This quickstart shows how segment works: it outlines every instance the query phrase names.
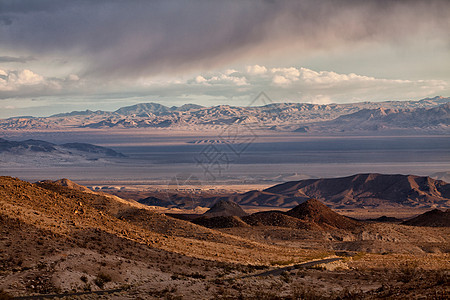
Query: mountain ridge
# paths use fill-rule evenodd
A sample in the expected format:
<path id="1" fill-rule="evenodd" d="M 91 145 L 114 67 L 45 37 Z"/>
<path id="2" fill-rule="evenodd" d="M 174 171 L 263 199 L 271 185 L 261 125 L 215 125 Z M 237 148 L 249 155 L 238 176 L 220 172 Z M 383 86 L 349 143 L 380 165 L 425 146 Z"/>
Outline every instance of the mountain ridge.
<path id="1" fill-rule="evenodd" d="M 450 184 L 440 180 L 436 180 L 429 177 L 412 175 L 367 173 L 363 174 L 357 174 L 345 177 L 316 179 L 309 179 L 297 181 L 290 181 L 270 187 L 261 191 L 251 191 L 244 193 L 204 199 L 202 205 L 220 200 L 228 200 L 236 202 L 240 205 L 278 207 L 291 208 L 304 202 L 310 198 L 314 198 L 333 208 L 396 207 L 450 207 Z"/>
<path id="2" fill-rule="evenodd" d="M 195 104 L 186 104 L 178 107 L 174 106 L 170 107 L 155 102 L 143 103 L 122 107 L 114 111 L 77 111 L 53 115 L 49 117 L 39 117 L 31 118 L 19 117 L 0 120 L 0 129 L 7 130 L 36 130 L 85 128 L 89 129 L 116 128 L 120 129 L 141 128 L 168 128 L 189 129 L 194 127 L 215 130 L 234 124 L 242 124 L 268 130 L 297 132 L 309 134 L 320 133 L 365 132 L 381 131 L 379 132 L 414 130 L 430 131 L 440 133 L 448 132 L 450 127 L 449 106 L 450 98 L 435 97 L 414 101 L 363 102 L 343 104 L 276 103 L 249 107 L 226 105 L 220 105 L 209 107 L 205 107 Z"/>

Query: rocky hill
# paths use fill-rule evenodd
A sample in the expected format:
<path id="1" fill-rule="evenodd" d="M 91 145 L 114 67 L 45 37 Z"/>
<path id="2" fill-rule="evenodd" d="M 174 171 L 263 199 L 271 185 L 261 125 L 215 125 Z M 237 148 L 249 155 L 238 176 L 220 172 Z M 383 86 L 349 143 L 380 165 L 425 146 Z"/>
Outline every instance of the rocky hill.
<path id="1" fill-rule="evenodd" d="M 249 215 L 241 215 L 240 219 L 236 214 L 238 205 L 234 203 L 231 204 L 223 200 L 218 202 L 218 209 L 214 209 L 212 214 L 205 214 L 200 217 L 193 220 L 192 222 L 209 228 L 226 228 L 256 226 L 266 226 L 314 230 L 332 230 L 336 229 L 351 230 L 363 226 L 361 222 L 349 218 L 341 215 L 335 212 L 321 202 L 314 199 L 310 199 L 286 212 L 278 211 L 273 211 L 259 212 Z M 221 214 L 225 211 L 228 214 Z M 224 210 L 223 207 L 228 208 Z"/>
<path id="2" fill-rule="evenodd" d="M 280 227 L 300 229 L 320 229 L 320 227 L 315 224 L 290 216 L 280 211 L 268 211 L 266 212 L 258 212 L 242 218 L 243 221 L 252 226 L 267 226 Z"/>
<path id="3" fill-rule="evenodd" d="M 222 216 L 210 217 L 203 216 L 192 220 L 193 223 L 209 228 L 226 228 L 245 227 L 249 227 L 249 225 L 240 218 L 236 216 Z"/>
<path id="4" fill-rule="evenodd" d="M 341 215 L 333 211 L 328 207 L 319 201 L 315 199 L 310 199 L 288 211 L 286 215 L 302 220 L 302 221 L 315 224 L 322 228 L 353 229 L 361 225 L 361 223 L 357 221 Z"/>
<path id="5" fill-rule="evenodd" d="M 434 209 L 404 222 L 401 224 L 412 226 L 417 226 L 438 227 L 450 227 L 450 209 L 443 211 L 438 209 Z"/>
<path id="6" fill-rule="evenodd" d="M 236 216 L 241 217 L 247 215 L 247 214 L 239 205 L 232 201 L 226 200 L 219 200 L 207 211 L 203 214 L 204 216 L 209 217 L 216 217 L 223 216 L 221 217 Z"/>

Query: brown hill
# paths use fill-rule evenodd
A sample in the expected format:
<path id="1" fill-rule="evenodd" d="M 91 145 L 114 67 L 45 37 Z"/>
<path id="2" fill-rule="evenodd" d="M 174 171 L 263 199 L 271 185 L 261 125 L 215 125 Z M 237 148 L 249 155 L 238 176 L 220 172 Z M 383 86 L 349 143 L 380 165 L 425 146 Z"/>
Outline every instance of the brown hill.
<path id="1" fill-rule="evenodd" d="M 224 216 L 210 217 L 202 216 L 202 217 L 194 219 L 192 222 L 199 225 L 209 228 L 225 228 L 244 227 L 248 227 L 250 226 L 238 217 L 236 216 Z"/>
<path id="2" fill-rule="evenodd" d="M 92 193 L 92 190 L 84 186 L 78 184 L 66 178 L 65 178 L 54 181 L 52 181 L 52 183 L 67 187 L 71 189 L 89 193 Z"/>
<path id="3" fill-rule="evenodd" d="M 270 211 L 266 212 L 261 212 L 255 213 L 249 216 L 243 217 L 242 218 L 243 221 L 252 226 L 270 226 L 291 228 L 302 229 L 320 229 L 320 227 L 310 222 L 304 221 L 294 217 L 289 216 L 279 211 Z"/>
<path id="4" fill-rule="evenodd" d="M 211 197 L 203 199 L 200 204 L 202 206 L 208 206 L 215 202 L 223 200 L 232 201 L 237 203 L 241 205 L 254 206 L 261 206 L 284 207 L 293 207 L 299 204 L 308 199 L 307 197 L 293 197 L 280 194 L 272 193 L 264 191 L 259 191 L 255 190 L 240 194 L 236 194 L 224 196 L 216 197 Z"/>
<path id="5" fill-rule="evenodd" d="M 204 216 L 211 217 L 216 217 L 223 216 L 221 217 L 233 216 L 237 216 L 239 217 L 247 215 L 247 214 L 239 205 L 232 201 L 228 200 L 219 200 L 207 211 L 203 214 Z"/>
<path id="6" fill-rule="evenodd" d="M 447 211 L 442 211 L 438 209 L 434 209 L 404 222 L 402 223 L 403 225 L 416 226 L 439 227 L 450 227 L 450 209 L 445 210 Z"/>
<path id="7" fill-rule="evenodd" d="M 361 225 L 361 223 L 355 220 L 348 218 L 337 213 L 333 211 L 328 207 L 319 201 L 315 199 L 310 199 L 285 213 L 287 215 L 299 219 L 305 222 L 315 224 L 320 227 L 326 229 L 330 229 L 334 228 L 341 229 L 353 229 Z"/>

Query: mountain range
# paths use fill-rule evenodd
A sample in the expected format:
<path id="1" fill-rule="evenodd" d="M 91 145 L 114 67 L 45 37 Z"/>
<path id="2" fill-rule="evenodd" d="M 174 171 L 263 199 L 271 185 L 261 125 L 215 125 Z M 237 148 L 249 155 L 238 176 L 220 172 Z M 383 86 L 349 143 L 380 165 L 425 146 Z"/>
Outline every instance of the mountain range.
<path id="1" fill-rule="evenodd" d="M 37 129 L 42 130 L 81 128 L 91 129 L 106 128 L 167 128 L 197 130 L 209 129 L 213 130 L 236 124 L 246 125 L 254 128 L 281 131 L 289 131 L 305 133 L 333 133 L 379 131 L 383 132 L 392 131 L 405 131 L 409 130 L 442 133 L 448 133 L 450 125 L 449 106 L 450 98 L 435 97 L 414 101 L 401 101 L 367 102 L 340 104 L 274 103 L 262 106 L 254 106 L 248 107 L 224 105 L 205 107 L 194 104 L 186 104 L 179 107 L 169 107 L 156 103 L 142 103 L 120 108 L 115 111 L 77 111 L 53 115 L 49 117 L 16 117 L 0 120 L 0 129 L 9 130 Z"/>

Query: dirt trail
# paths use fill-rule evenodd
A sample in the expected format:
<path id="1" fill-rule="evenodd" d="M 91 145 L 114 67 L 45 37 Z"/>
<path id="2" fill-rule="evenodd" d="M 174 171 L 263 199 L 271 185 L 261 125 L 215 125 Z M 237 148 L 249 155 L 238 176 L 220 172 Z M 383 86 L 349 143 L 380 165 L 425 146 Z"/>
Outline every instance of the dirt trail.
<path id="1" fill-rule="evenodd" d="M 342 260 L 343 259 L 338 257 L 336 258 L 330 258 L 313 261 L 303 263 L 285 267 L 280 268 L 273 270 L 267 271 L 262 273 L 251 275 L 245 277 L 256 277 L 273 275 L 276 276 L 281 275 L 283 272 L 301 268 L 306 268 L 318 265 L 323 264 L 329 263 Z"/>

